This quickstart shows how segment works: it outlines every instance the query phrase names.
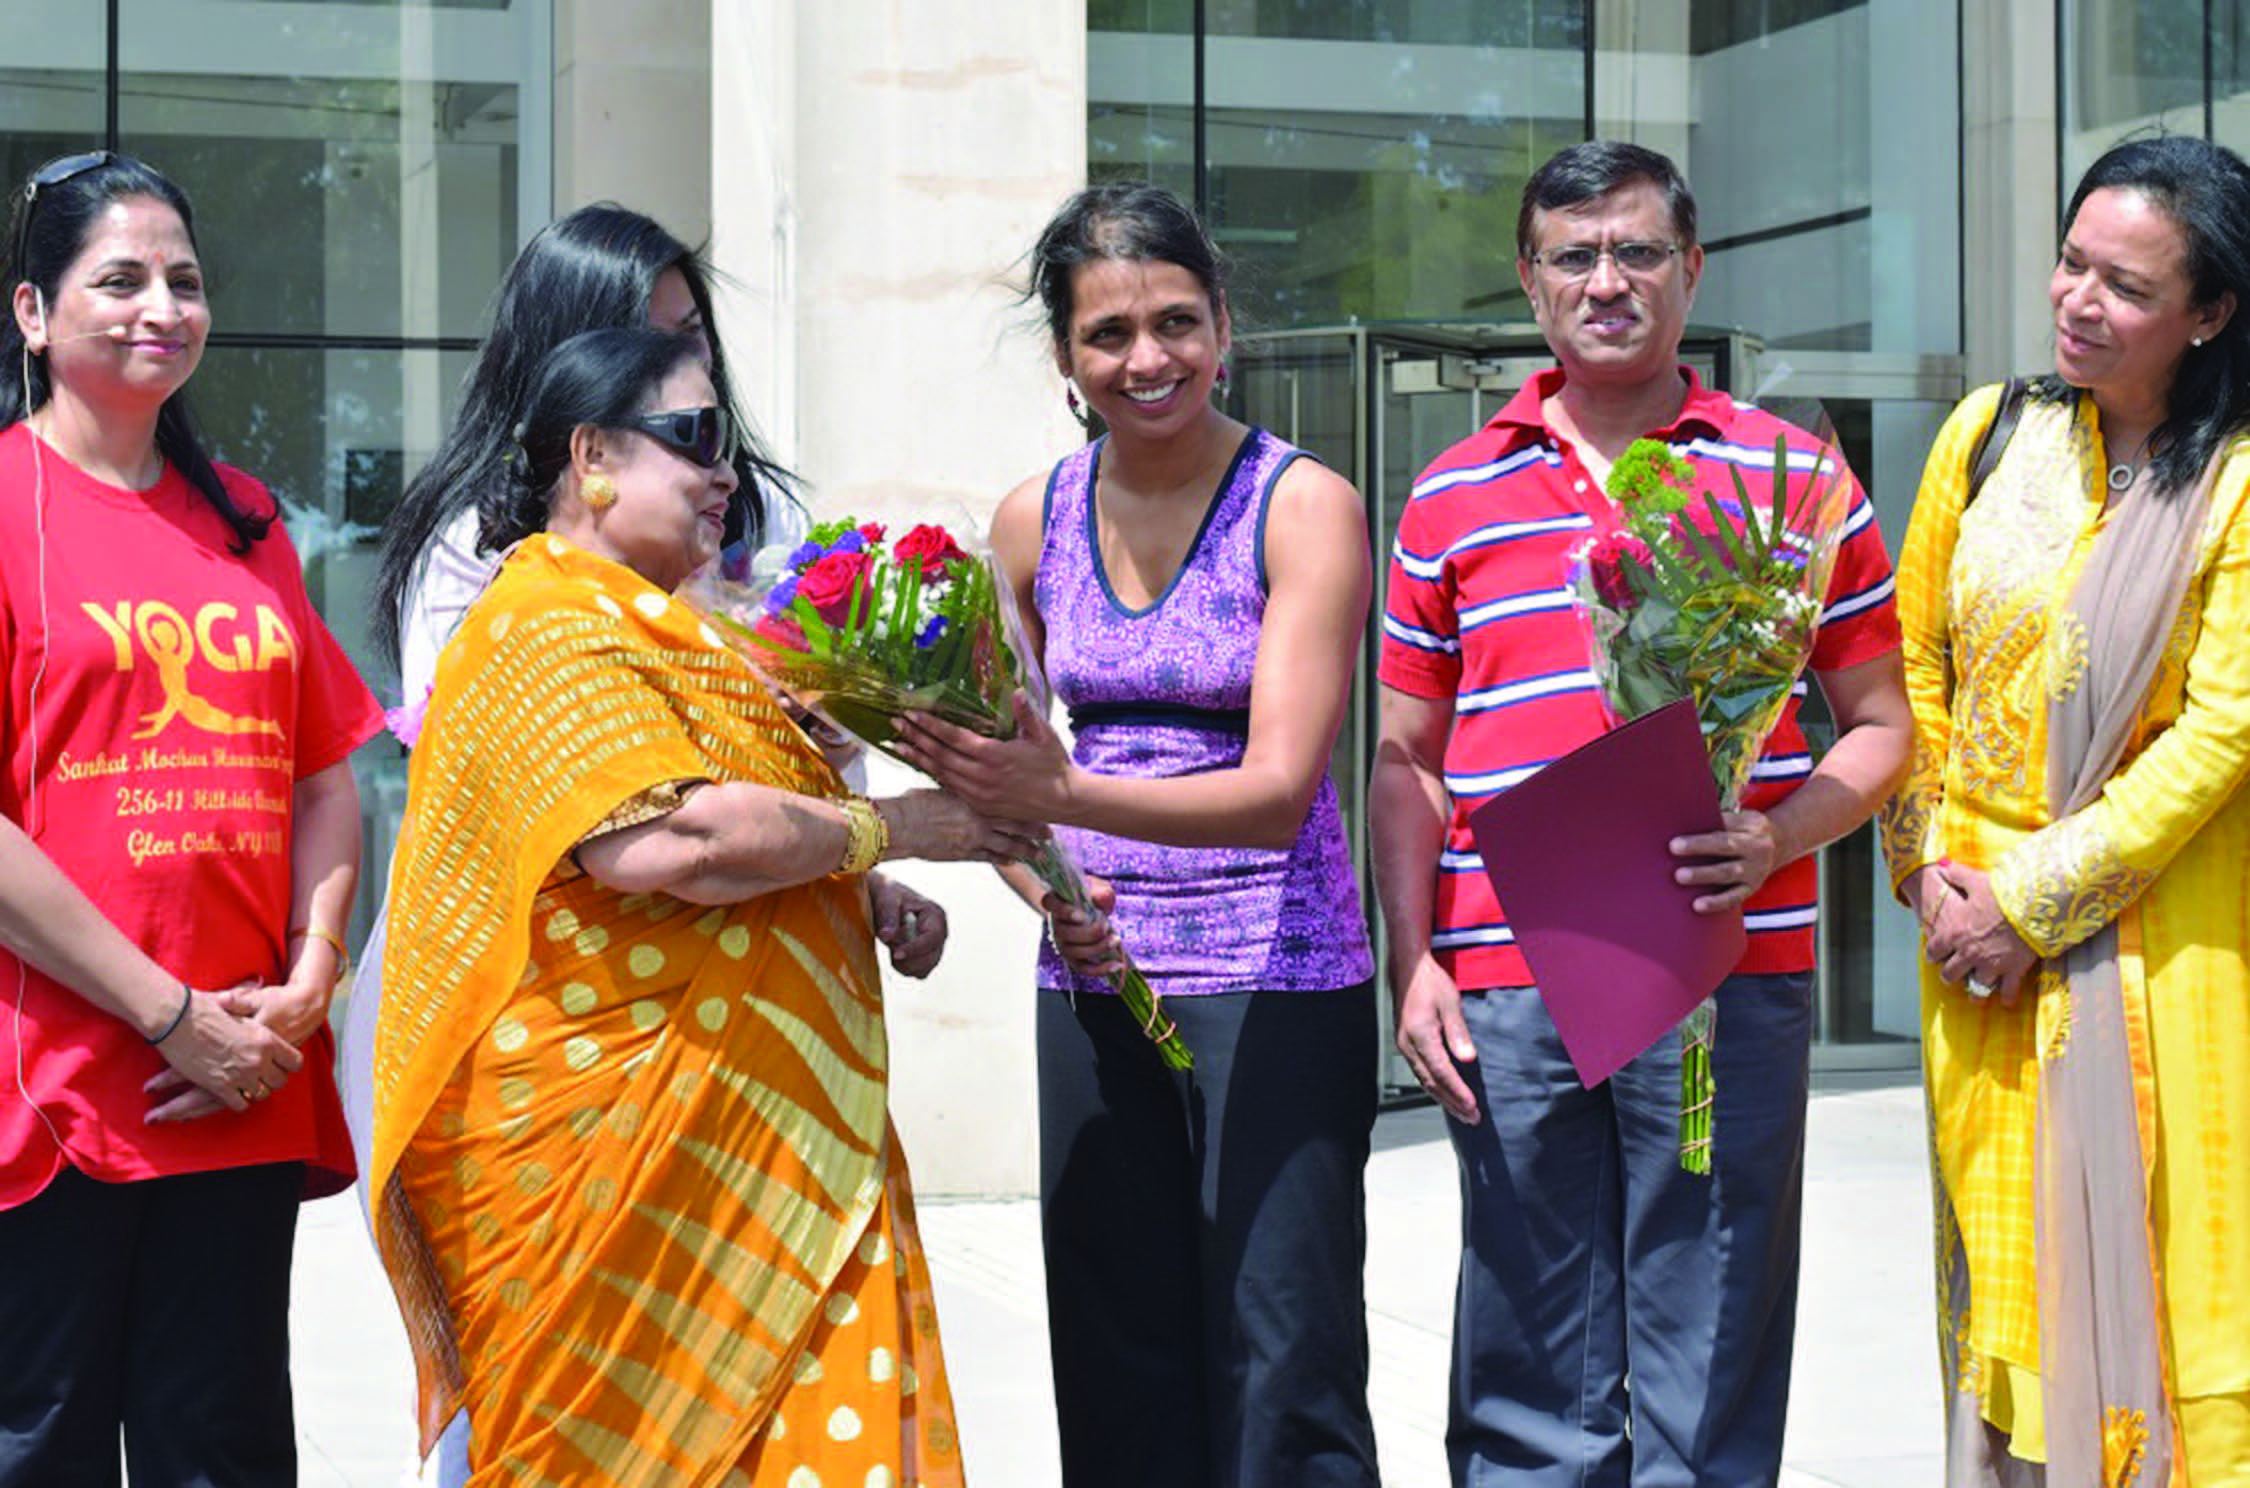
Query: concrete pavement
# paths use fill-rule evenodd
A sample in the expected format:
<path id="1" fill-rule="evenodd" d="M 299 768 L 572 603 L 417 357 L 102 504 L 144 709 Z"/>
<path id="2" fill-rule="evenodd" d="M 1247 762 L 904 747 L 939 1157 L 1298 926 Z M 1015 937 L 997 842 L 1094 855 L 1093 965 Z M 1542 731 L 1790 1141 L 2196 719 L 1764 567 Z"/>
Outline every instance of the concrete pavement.
<path id="1" fill-rule="evenodd" d="M 1921 1095 L 1909 1076 L 1817 1078 L 1811 1117 L 1804 1279 L 1783 1488 L 1921 1488 L 1942 1478 L 1930 1251 L 1931 1223 Z M 925 1202 L 921 1207 L 969 1477 L 975 1488 L 1052 1488 L 1057 1476 L 1035 1202 L 1013 1200 Z M 1393 1488 L 1443 1488 L 1445 1392 L 1458 1215 L 1455 1165 L 1437 1112 L 1423 1107 L 1383 1115 L 1369 1172 L 1368 1311 L 1373 1360 L 1372 1395 L 1384 1481 Z M 414 1481 L 408 1356 L 402 1331 L 355 1202 L 345 1197 L 309 1206 L 300 1227 L 292 1322 L 303 1483 L 309 1488 L 387 1488 Z"/>

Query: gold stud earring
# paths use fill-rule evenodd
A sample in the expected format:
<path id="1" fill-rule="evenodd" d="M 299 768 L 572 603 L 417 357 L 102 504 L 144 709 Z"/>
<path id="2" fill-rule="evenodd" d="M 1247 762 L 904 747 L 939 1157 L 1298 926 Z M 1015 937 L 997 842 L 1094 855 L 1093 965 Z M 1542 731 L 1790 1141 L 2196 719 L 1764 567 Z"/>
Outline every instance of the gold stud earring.
<path id="1" fill-rule="evenodd" d="M 597 473 L 586 476 L 581 487 L 581 493 L 586 505 L 595 512 L 605 511 L 614 505 L 619 497 L 613 481 L 608 476 Z"/>

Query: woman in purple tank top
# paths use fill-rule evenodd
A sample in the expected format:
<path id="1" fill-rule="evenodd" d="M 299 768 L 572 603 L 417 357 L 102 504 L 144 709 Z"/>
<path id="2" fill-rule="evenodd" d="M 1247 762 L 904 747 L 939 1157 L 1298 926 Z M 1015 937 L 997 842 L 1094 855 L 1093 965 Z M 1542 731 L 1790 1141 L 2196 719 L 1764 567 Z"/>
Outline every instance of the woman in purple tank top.
<path id="1" fill-rule="evenodd" d="M 1110 921 L 1080 924 L 1052 900 L 1038 999 L 1043 1232 L 1064 1483 L 1070 1488 L 1364 1488 L 1378 1479 L 1366 1390 L 1363 1174 L 1375 1106 L 1377 1035 L 1368 935 L 1328 764 L 1349 696 L 1372 586 L 1364 506 L 1349 483 L 1274 437 L 1228 417 L 1211 402 L 1230 344 L 1222 262 L 1201 226 L 1174 196 L 1150 185 L 1114 184 L 1079 193 L 1049 225 L 1033 252 L 1033 289 L 1044 303 L 1058 366 L 1109 432 L 1007 496 L 992 535 L 1046 673 L 1071 715 L 1073 747 L 1019 702 L 1022 730 L 1003 744 L 925 720 L 906 735 L 918 764 L 974 804 L 1052 821 L 1096 881 Z M 1123 942 L 1159 990 L 1197 1059 L 1192 1073 L 1170 1073 L 1104 983 Z"/>

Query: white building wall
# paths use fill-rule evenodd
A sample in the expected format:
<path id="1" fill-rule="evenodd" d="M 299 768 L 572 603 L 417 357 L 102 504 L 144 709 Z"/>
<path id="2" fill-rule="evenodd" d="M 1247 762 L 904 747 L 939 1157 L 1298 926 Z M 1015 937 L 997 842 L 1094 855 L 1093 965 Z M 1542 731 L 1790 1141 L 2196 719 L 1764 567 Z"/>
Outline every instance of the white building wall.
<path id="1" fill-rule="evenodd" d="M 1077 441 L 1050 354 L 1008 286 L 1041 225 L 1084 175 L 1086 133 L 1084 5 L 1035 0 L 935 6 L 910 0 L 711 0 L 711 225 L 714 262 L 733 280 L 718 315 L 755 421 L 806 480 L 815 516 L 959 508 L 980 531 L 1001 494 Z M 927 983 L 891 982 L 894 1113 L 924 1193 L 1027 1193 L 1036 1189 L 1031 973 L 1039 922 L 985 868 L 906 865 L 899 874 L 945 904 L 953 926 L 947 960 Z M 877 795 L 909 787 L 916 777 L 878 762 L 871 785 Z"/>

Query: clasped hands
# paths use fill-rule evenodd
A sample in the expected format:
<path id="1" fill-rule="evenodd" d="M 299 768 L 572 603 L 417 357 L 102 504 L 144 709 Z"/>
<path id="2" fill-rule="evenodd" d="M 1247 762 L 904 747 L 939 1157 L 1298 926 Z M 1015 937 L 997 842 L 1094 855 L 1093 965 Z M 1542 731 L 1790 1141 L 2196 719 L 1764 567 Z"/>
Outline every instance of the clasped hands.
<path id="1" fill-rule="evenodd" d="M 1963 985 L 1975 997 L 1994 995 L 2005 1005 L 2013 1004 L 2024 980 L 2039 958 L 2001 912 L 1986 872 L 1941 860 L 1916 870 L 1904 883 L 1906 898 L 1921 925 L 1927 959 L 1938 966 L 1943 981 Z"/>
<path id="2" fill-rule="evenodd" d="M 278 985 L 249 981 L 224 990 L 188 992 L 189 1005 L 178 1025 L 157 1047 L 169 1066 L 143 1084 L 153 1104 L 143 1119 L 152 1124 L 190 1121 L 224 1110 L 241 1111 L 279 1090 L 304 1062 L 299 1047 L 326 1021 L 332 989 L 298 977 Z"/>

